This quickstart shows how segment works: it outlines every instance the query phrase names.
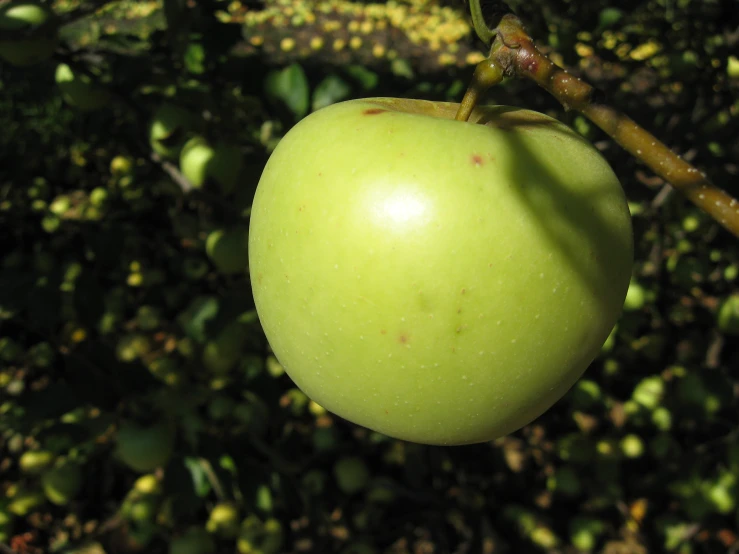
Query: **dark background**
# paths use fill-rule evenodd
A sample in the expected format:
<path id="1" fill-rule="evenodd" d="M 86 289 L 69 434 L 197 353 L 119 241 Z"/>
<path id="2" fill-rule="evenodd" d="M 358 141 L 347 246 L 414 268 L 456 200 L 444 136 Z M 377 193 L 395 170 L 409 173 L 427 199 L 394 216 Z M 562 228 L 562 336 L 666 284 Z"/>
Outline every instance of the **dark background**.
<path id="1" fill-rule="evenodd" d="M 206 238 L 213 229 L 243 229 L 261 168 L 280 137 L 299 119 L 320 106 L 360 96 L 397 96 L 459 101 L 483 46 L 469 31 L 465 5 L 445 2 L 227 2 L 97 2 L 100 9 L 82 17 L 93 3 L 58 1 L 52 7 L 66 20 L 54 58 L 22 69 L 0 61 L 0 540 L 18 552 L 327 553 L 370 553 L 671 552 L 686 554 L 738 552 L 739 409 L 739 323 L 716 323 L 720 307 L 737 289 L 739 254 L 735 240 L 576 113 L 565 112 L 552 98 L 529 82 L 507 81 L 490 92 L 486 101 L 538 109 L 563 120 L 596 144 L 622 180 L 634 217 L 636 264 L 627 308 L 599 358 L 567 396 L 533 424 L 493 443 L 454 448 L 428 447 L 391 440 L 321 411 L 296 389 L 269 352 L 253 310 L 248 275 L 220 272 L 205 252 Z M 552 59 L 603 90 L 609 100 L 736 196 L 739 158 L 739 60 L 739 10 L 734 0 L 572 1 L 532 0 L 513 4 L 531 34 Z M 213 183 L 184 195 L 177 160 L 153 155 L 147 128 L 154 112 L 165 101 L 195 114 L 192 131 L 239 147 L 244 165 L 237 191 L 226 193 Z M 59 62 L 91 75 L 114 94 L 110 104 L 90 112 L 66 104 L 54 80 Z M 172 439 L 173 451 L 157 469 L 136 472 L 115 453 L 124 439 L 147 451 Z M 32 469 L 23 454 L 46 451 L 57 466 L 74 468 L 62 479 L 71 491 L 56 503 L 43 486 L 48 468 Z M 227 371 L 212 372 L 202 359 L 228 328 L 238 329 Z M 232 522 L 214 522 L 225 506 L 238 513 Z M 370 19 L 385 25 L 362 27 Z"/>

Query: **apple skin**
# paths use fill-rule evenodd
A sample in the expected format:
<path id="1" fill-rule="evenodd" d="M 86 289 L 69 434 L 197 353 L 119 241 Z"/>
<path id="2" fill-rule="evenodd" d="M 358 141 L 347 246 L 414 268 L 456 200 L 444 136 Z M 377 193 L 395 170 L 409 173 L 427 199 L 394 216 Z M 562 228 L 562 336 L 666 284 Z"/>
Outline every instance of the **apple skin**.
<path id="1" fill-rule="evenodd" d="M 476 109 L 468 122 L 453 121 L 458 105 L 428 101 L 374 98 L 336 103 L 303 119 L 281 140 L 265 167 L 253 202 L 250 225 L 249 264 L 256 308 L 271 348 L 290 376 L 309 397 L 337 415 L 386 435 L 419 443 L 450 445 L 488 441 L 515 431 L 543 413 L 575 383 L 599 352 L 621 312 L 633 268 L 633 240 L 630 216 L 624 192 L 609 165 L 589 143 L 559 121 L 531 111 L 499 106 Z"/>
<path id="2" fill-rule="evenodd" d="M 35 36 L 32 29 L 42 27 L 54 22 L 55 18 L 53 11 L 43 4 L 32 0 L 10 2 L 0 7 L 0 31 L 29 31 L 29 36 L 16 39 L 0 40 L 0 58 L 16 66 L 29 66 L 48 59 L 54 52 L 59 42 L 56 29 L 51 30 L 47 29 Z"/>
<path id="3" fill-rule="evenodd" d="M 108 105 L 110 101 L 110 95 L 104 88 L 94 83 L 90 76 L 82 74 L 75 73 L 69 65 L 63 63 L 58 65 L 55 75 L 56 83 L 62 94 L 64 101 L 69 105 L 84 111 L 93 111 L 104 107 Z"/>

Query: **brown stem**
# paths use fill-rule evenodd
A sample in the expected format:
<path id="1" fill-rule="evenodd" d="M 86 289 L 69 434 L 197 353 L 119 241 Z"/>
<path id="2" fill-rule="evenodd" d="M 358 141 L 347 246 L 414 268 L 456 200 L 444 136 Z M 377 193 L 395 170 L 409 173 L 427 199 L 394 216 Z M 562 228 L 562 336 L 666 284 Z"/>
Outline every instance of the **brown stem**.
<path id="1" fill-rule="evenodd" d="M 510 76 L 521 76 L 531 79 L 554 96 L 565 108 L 581 112 L 615 140 L 619 144 L 737 237 L 739 237 L 739 201 L 710 182 L 706 175 L 674 153 L 668 147 L 621 112 L 596 100 L 596 89 L 558 67 L 539 51 L 524 29 L 518 17 L 508 14 L 501 19 L 491 53 L 491 58 Z"/>

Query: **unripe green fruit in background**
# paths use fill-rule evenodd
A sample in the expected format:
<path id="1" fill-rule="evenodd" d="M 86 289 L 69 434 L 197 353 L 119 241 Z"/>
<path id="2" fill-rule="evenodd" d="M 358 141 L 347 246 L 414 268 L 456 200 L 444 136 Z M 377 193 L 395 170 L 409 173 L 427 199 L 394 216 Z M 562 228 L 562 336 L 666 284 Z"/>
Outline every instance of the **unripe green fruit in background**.
<path id="1" fill-rule="evenodd" d="M 727 62 L 726 69 L 728 77 L 732 79 L 739 79 L 739 58 L 733 55 L 728 57 Z"/>
<path id="2" fill-rule="evenodd" d="M 281 141 L 265 167 L 251 211 L 249 254 L 251 281 L 258 314 L 273 351 L 295 383 L 314 401 L 348 420 L 394 437 L 429 444 L 464 444 L 491 440 L 520 428 L 543 413 L 570 388 L 596 356 L 621 313 L 632 270 L 632 228 L 625 195 L 613 171 L 593 146 L 566 126 L 540 113 L 498 106 L 476 109 L 467 123 L 453 120 L 458 105 L 417 100 L 367 99 L 339 103 L 313 113 L 294 127 Z"/>
<path id="3" fill-rule="evenodd" d="M 215 338 L 208 341 L 203 348 L 202 361 L 205 368 L 214 373 L 221 374 L 226 373 L 232 369 L 241 357 L 242 351 L 247 335 L 246 329 L 244 325 L 238 321 L 233 321 L 224 327 Z"/>
<path id="4" fill-rule="evenodd" d="M 192 138 L 186 142 L 182 148 L 180 155 L 180 169 L 183 174 L 191 183 L 195 188 L 201 188 L 205 183 L 207 176 L 207 166 L 214 154 L 213 148 L 207 142 L 203 137 L 198 136 Z"/>
<path id="5" fill-rule="evenodd" d="M 134 167 L 134 160 L 128 156 L 118 155 L 113 158 L 110 163 L 110 170 L 113 175 L 117 177 L 122 177 L 129 176 L 133 173 Z"/>
<path id="6" fill-rule="evenodd" d="M 218 270 L 220 272 L 226 274 L 245 273 L 248 268 L 248 247 L 249 235 L 248 228 L 244 227 L 239 227 L 227 230 L 217 230 L 210 233 L 206 241 L 206 253 Z"/>
<path id="7" fill-rule="evenodd" d="M 129 422 L 122 424 L 118 432 L 116 454 L 118 459 L 133 470 L 141 472 L 151 471 L 167 463 L 173 451 L 175 435 L 172 426 L 165 422 L 162 422 L 146 427 Z"/>
<path id="8" fill-rule="evenodd" d="M 164 104 L 155 111 L 149 126 L 149 139 L 152 149 L 161 156 L 174 159 L 178 157 L 187 139 L 187 133 L 195 127 L 196 117 L 190 112 L 177 106 L 169 104 Z"/>
<path id="9" fill-rule="evenodd" d="M 83 111 L 91 111 L 99 109 L 109 104 L 110 100 L 110 95 L 104 88 L 94 82 L 92 78 L 88 75 L 73 71 L 69 65 L 62 63 L 57 68 L 55 75 L 56 84 L 59 88 L 66 103 Z"/>
<path id="10" fill-rule="evenodd" d="M 82 485 L 82 471 L 79 465 L 75 463 L 64 463 L 66 464 L 50 469 L 44 473 L 41 480 L 44 493 L 51 502 L 57 505 L 66 505 L 77 495 Z"/>
<path id="11" fill-rule="evenodd" d="M 241 169 L 242 162 L 239 150 L 235 147 L 223 144 L 211 145 L 204 137 L 196 136 L 187 141 L 182 148 L 180 155 L 180 168 L 183 174 L 196 188 L 200 188 L 205 184 L 206 180 L 211 179 L 220 185 L 225 192 L 230 192 L 235 188 Z"/>
<path id="12" fill-rule="evenodd" d="M 41 28 L 52 22 L 55 17 L 53 12 L 45 5 L 39 2 L 31 0 L 24 1 L 12 1 L 0 7 L 0 31 L 19 32 L 27 31 L 28 35 L 17 39 L 6 39 L 0 40 L 0 58 L 16 66 L 28 66 L 48 59 L 54 52 L 58 44 L 56 28 L 45 27 L 34 34 L 33 29 Z"/>
<path id="13" fill-rule="evenodd" d="M 229 539 L 234 539 L 239 535 L 240 527 L 240 520 L 238 508 L 231 503 L 223 502 L 216 505 L 211 511 L 205 528 L 208 532 L 213 533 L 222 538 Z"/>
<path id="14" fill-rule="evenodd" d="M 31 474 L 39 474 L 48 468 L 54 461 L 56 457 L 51 451 L 39 450 L 37 451 L 28 451 L 22 454 L 19 460 L 19 466 L 24 473 Z"/>
<path id="15" fill-rule="evenodd" d="M 642 285 L 633 279 L 629 285 L 623 307 L 624 311 L 636 311 L 641 309 L 644 307 L 646 300 L 646 294 Z"/>
<path id="16" fill-rule="evenodd" d="M 726 334 L 735 335 L 739 335 L 739 294 L 735 294 L 727 298 L 721 305 L 718 312 L 717 323 L 719 330 Z"/>

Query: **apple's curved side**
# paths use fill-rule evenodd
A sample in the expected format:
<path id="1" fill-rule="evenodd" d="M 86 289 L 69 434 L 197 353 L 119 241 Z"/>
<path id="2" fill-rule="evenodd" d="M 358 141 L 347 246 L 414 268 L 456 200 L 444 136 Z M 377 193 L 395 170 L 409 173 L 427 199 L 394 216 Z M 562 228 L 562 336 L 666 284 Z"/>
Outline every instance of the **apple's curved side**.
<path id="1" fill-rule="evenodd" d="M 391 436 L 431 444 L 459 444 L 486 441 L 519 429 L 546 410 L 569 389 L 597 354 L 620 313 L 630 278 L 633 253 L 630 217 L 622 188 L 609 166 L 593 147 L 556 120 L 522 110 L 499 108 L 477 111 L 476 124 L 451 121 L 456 105 L 370 98 L 333 105 L 307 117 L 283 138 L 264 169 L 251 210 L 249 260 L 255 304 L 269 342 L 288 373 L 311 398 L 342 417 Z"/>

